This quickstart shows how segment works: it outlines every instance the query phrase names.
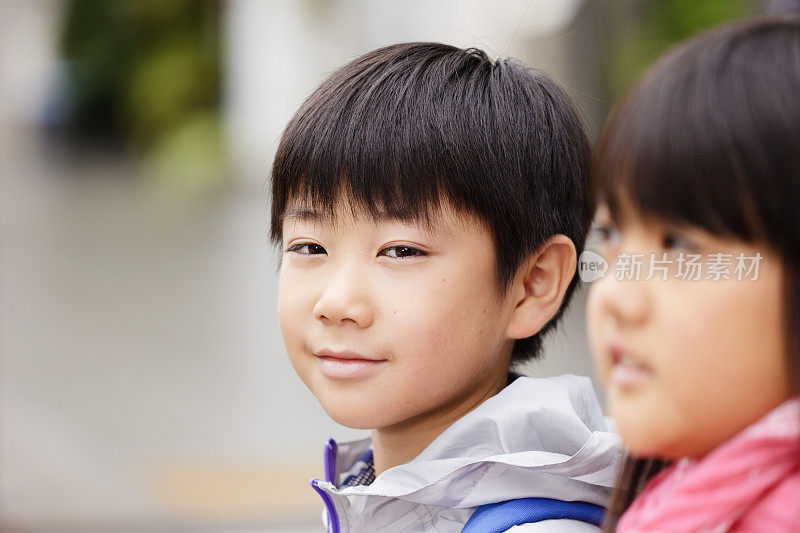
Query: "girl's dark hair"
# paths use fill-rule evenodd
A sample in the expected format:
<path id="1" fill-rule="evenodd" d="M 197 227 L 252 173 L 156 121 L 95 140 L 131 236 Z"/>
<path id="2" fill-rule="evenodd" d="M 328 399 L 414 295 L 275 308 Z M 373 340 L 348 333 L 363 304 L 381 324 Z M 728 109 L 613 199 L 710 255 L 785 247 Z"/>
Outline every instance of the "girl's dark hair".
<path id="1" fill-rule="evenodd" d="M 425 221 L 444 198 L 458 210 L 477 216 L 486 226 L 494 238 L 497 282 L 500 292 L 506 290 L 523 259 L 556 233 L 568 236 L 581 254 L 594 210 L 589 186 L 590 146 L 580 118 L 570 99 L 553 79 L 514 60 L 490 60 L 484 52 L 434 43 L 404 43 L 386 47 L 364 54 L 333 73 L 302 105 L 284 130 L 272 168 L 271 237 L 275 243 L 282 239 L 282 217 L 290 201 L 300 200 L 332 213 L 340 194 L 375 217 Z M 578 281 L 574 275 L 558 313 L 536 336 L 516 341 L 511 362 L 519 362 L 537 356 L 543 335 L 561 317 Z"/>
<path id="2" fill-rule="evenodd" d="M 767 245 L 778 253 L 783 266 L 786 322 L 787 371 L 795 391 L 800 390 L 800 207 L 800 19 L 794 18 L 752 20 L 718 28 L 679 45 L 658 61 L 643 77 L 614 112 L 601 139 L 593 174 L 600 199 L 607 203 L 613 219 L 623 216 L 622 203 L 629 202 L 638 212 L 676 224 L 696 226 L 717 235 Z M 663 461 L 630 456 L 624 460 L 608 512 L 605 530 L 613 532 L 619 519 L 650 478 L 666 465 Z"/>

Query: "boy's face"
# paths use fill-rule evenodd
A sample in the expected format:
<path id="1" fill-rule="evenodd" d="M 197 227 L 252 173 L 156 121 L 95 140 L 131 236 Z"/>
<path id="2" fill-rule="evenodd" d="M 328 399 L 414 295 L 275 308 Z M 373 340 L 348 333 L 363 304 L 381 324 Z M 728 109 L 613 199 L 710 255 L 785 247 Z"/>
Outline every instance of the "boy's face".
<path id="1" fill-rule="evenodd" d="M 636 455 L 674 458 L 687 456 L 700 457 L 746 427 L 787 398 L 789 393 L 785 357 L 781 260 L 766 247 L 718 237 L 695 228 L 676 228 L 658 221 L 646 221 L 629 210 L 628 223 L 616 229 L 606 209 L 601 209 L 597 217 L 606 234 L 602 248 L 610 264 L 608 275 L 591 285 L 587 311 L 592 352 L 600 375 L 606 386 L 612 414 L 626 446 Z M 616 258 L 622 253 L 642 254 L 639 278 L 619 280 L 616 273 L 634 262 Z M 740 252 L 744 258 L 759 257 L 758 273 L 736 274 Z M 729 260 L 728 275 L 731 279 L 716 279 L 713 263 L 715 253 L 720 265 Z M 701 269 L 694 274 L 687 259 L 701 255 Z M 667 276 L 655 270 L 649 281 L 651 265 L 665 266 Z M 756 261 L 744 260 L 744 268 L 750 268 Z M 682 256 L 684 261 L 681 278 L 678 267 Z M 660 262 L 653 264 L 651 253 Z"/>
<path id="2" fill-rule="evenodd" d="M 493 239 L 485 226 L 475 218 L 457 213 L 445 202 L 430 224 L 374 219 L 367 214 L 355 214 L 345 199 L 338 203 L 333 220 L 300 204 L 289 205 L 284 216 L 278 311 L 285 347 L 295 370 L 335 421 L 354 428 L 386 428 L 414 420 L 422 423 L 428 417 L 460 416 L 459 407 L 494 393 L 497 383 L 505 384 L 513 341 L 505 336 L 511 309 L 496 283 Z"/>

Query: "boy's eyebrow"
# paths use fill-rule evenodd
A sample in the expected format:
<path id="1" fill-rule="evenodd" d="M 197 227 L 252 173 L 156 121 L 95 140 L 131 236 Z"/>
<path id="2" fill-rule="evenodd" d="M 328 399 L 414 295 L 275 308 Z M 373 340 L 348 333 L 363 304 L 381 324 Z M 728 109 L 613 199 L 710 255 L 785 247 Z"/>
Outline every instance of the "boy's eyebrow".
<path id="1" fill-rule="evenodd" d="M 427 219 L 421 215 L 418 217 L 404 217 L 392 214 L 391 212 L 381 209 L 376 209 L 373 215 L 375 221 L 392 222 L 396 222 L 423 226 L 426 232 L 431 233 L 437 228 L 442 231 L 450 232 L 449 228 L 438 225 L 439 218 L 435 216 Z M 320 211 L 311 207 L 296 207 L 287 207 L 280 217 L 281 223 L 284 224 L 287 220 L 291 220 L 315 222 L 330 222 L 333 220 L 331 214 L 325 211 Z"/>
<path id="2" fill-rule="evenodd" d="M 288 219 L 308 220 L 313 221 L 319 221 L 329 217 L 330 215 L 326 213 L 322 213 L 316 209 L 303 207 L 288 207 L 280 217 L 282 222 Z M 388 211 L 380 209 L 376 209 L 374 215 L 375 220 L 388 221 L 411 222 L 418 222 L 419 220 L 413 217 L 403 217 L 393 214 Z M 420 216 L 419 219 L 424 218 Z"/>
<path id="3" fill-rule="evenodd" d="M 323 218 L 321 214 L 313 209 L 292 207 L 286 209 L 280 217 L 282 222 L 288 219 L 308 220 L 317 221 Z"/>

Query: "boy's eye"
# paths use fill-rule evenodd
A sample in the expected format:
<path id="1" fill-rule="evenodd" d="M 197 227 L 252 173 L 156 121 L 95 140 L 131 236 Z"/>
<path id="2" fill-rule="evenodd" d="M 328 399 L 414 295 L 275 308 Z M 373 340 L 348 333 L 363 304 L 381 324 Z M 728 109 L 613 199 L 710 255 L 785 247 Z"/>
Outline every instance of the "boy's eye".
<path id="1" fill-rule="evenodd" d="M 303 255 L 318 255 L 327 253 L 325 249 L 321 246 L 317 244 L 313 243 L 299 243 L 290 247 L 285 251 L 297 253 Z"/>
<path id="2" fill-rule="evenodd" d="M 401 258 L 427 255 L 427 253 L 414 247 L 406 246 L 390 246 L 381 250 L 378 255 L 383 255 L 392 258 Z"/>

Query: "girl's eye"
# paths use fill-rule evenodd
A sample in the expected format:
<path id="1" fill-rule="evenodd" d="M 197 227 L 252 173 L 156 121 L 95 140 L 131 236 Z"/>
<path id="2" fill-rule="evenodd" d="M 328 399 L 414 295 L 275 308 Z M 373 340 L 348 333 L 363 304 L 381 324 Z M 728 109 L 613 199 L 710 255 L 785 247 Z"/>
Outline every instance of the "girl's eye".
<path id="1" fill-rule="evenodd" d="M 406 246 L 392 246 L 382 249 L 379 253 L 379 255 L 384 255 L 391 258 L 402 258 L 420 256 L 426 256 L 427 253 L 414 247 Z"/>
<path id="2" fill-rule="evenodd" d="M 662 237 L 662 247 L 666 250 L 689 250 L 693 249 L 693 244 L 679 232 L 667 230 Z"/>
<path id="3" fill-rule="evenodd" d="M 607 244 L 619 241 L 619 231 L 613 224 L 609 223 L 600 223 L 595 229 L 597 235 L 602 245 L 603 244 Z"/>
<path id="4" fill-rule="evenodd" d="M 326 250 L 321 246 L 317 244 L 313 243 L 299 243 L 290 247 L 285 251 L 297 253 L 301 255 L 315 255 L 326 254 Z"/>

